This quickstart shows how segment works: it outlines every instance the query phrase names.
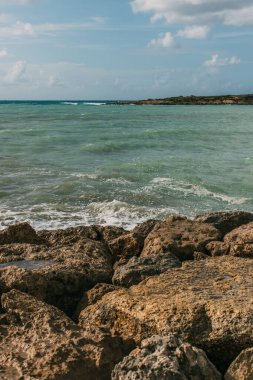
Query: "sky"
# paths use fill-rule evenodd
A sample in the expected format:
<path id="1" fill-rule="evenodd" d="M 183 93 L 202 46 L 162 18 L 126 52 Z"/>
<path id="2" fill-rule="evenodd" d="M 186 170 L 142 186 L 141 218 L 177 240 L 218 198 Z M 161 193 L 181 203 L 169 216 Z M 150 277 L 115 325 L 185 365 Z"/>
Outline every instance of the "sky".
<path id="1" fill-rule="evenodd" d="M 184 95 L 213 95 L 253 93 L 253 0 L 70 0 L 0 0 L 0 99 L 32 100 L 65 99 L 95 100 L 159 98 Z"/>

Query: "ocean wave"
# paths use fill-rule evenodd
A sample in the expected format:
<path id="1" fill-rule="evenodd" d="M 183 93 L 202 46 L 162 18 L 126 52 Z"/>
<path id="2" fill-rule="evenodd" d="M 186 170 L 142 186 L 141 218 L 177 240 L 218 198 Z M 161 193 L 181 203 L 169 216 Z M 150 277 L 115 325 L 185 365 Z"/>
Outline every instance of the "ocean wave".
<path id="1" fill-rule="evenodd" d="M 138 224 L 150 219 L 161 219 L 169 215 L 174 215 L 179 213 L 174 209 L 170 208 L 152 208 L 130 204 L 116 200 L 111 201 L 99 202 L 94 202 L 82 207 L 68 207 L 66 206 L 64 210 L 59 210 L 57 205 L 43 204 L 35 205 L 31 207 L 27 207 L 23 210 L 13 210 L 4 209 L 0 210 L 0 230 L 11 224 L 25 221 L 30 223 L 35 228 L 39 230 L 44 229 L 54 229 L 96 224 L 103 225 L 109 225 L 123 227 L 128 230 L 130 230 Z"/>
<path id="2" fill-rule="evenodd" d="M 92 105 L 97 106 L 106 105 L 106 103 L 102 102 L 84 102 L 83 105 Z"/>
<path id="3" fill-rule="evenodd" d="M 60 104 L 67 105 L 75 105 L 75 106 L 79 104 L 76 102 L 63 102 Z"/>
<path id="4" fill-rule="evenodd" d="M 225 194 L 217 193 L 211 191 L 200 185 L 193 184 L 181 181 L 175 180 L 169 177 L 157 177 L 152 180 L 150 185 L 145 188 L 152 188 L 155 186 L 165 186 L 171 190 L 184 193 L 184 195 L 195 195 L 199 197 L 211 197 L 222 201 L 232 205 L 240 205 L 244 203 L 249 200 L 249 198 L 243 197 L 238 197 L 230 196 Z"/>

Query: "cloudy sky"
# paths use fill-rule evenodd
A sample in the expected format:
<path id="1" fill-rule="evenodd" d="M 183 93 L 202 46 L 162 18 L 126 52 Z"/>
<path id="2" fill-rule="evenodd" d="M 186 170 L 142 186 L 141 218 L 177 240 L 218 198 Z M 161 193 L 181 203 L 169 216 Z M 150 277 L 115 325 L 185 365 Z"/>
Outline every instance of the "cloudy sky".
<path id="1" fill-rule="evenodd" d="M 0 71 L 1 99 L 131 99 L 199 94 L 253 93 L 253 76 L 252 72 L 253 56 L 253 0 L 70 0 L 0 0 Z"/>

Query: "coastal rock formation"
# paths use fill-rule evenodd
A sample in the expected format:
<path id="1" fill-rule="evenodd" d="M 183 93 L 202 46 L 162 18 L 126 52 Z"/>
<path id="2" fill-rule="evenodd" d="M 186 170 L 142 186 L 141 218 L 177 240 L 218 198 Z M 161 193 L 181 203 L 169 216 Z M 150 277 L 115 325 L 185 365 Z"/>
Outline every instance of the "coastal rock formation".
<path id="1" fill-rule="evenodd" d="M 145 239 L 148 235 L 158 223 L 158 221 L 153 220 L 149 220 L 137 226 L 130 232 L 126 234 L 123 234 L 115 239 L 111 240 L 109 243 L 109 247 L 113 257 L 115 261 L 121 258 L 130 258 L 134 256 L 138 256 L 141 254 L 144 244 Z"/>
<path id="2" fill-rule="evenodd" d="M 224 237 L 224 242 L 228 244 L 230 248 L 229 254 L 234 256 L 243 257 L 253 257 L 253 222 L 251 222 L 235 229 L 229 233 Z"/>
<path id="3" fill-rule="evenodd" d="M 83 310 L 87 307 L 93 304 L 94 304 L 101 299 L 104 295 L 108 293 L 119 289 L 119 287 L 111 284 L 103 283 L 98 283 L 91 289 L 86 292 L 85 293 L 78 304 L 74 315 L 76 320 L 77 320 L 80 313 Z"/>
<path id="4" fill-rule="evenodd" d="M 89 380 L 110 379 L 110 373 L 112 368 L 115 363 L 113 353 L 106 352 L 106 348 L 84 337 L 82 329 L 78 328 L 65 314 L 56 308 L 48 305 L 26 294 L 13 289 L 11 292 L 2 295 L 2 307 L 5 313 L 4 322 L 2 317 L 0 328 L 1 333 L 0 358 L 0 378 L 9 380 L 30 379 L 50 380 L 55 379 L 71 379 Z M 107 360 L 111 354 L 110 361 Z"/>
<path id="5" fill-rule="evenodd" d="M 234 361 L 230 366 L 225 376 L 225 380 L 249 380 L 253 379 L 253 348 L 249 348 L 247 349 L 242 351 L 240 354 Z"/>
<path id="6" fill-rule="evenodd" d="M 121 101 L 110 103 L 108 104 L 121 105 L 127 105 L 131 104 L 138 105 L 253 105 L 253 97 L 252 93 L 247 95 L 236 95 L 214 96 L 193 96 L 195 95 L 187 96 L 183 96 L 173 97 L 158 99 L 134 100 L 128 101 Z"/>
<path id="7" fill-rule="evenodd" d="M 106 295 L 94 305 L 88 307 L 80 313 L 79 320 L 80 326 L 90 325 L 108 329 L 114 333 L 118 333 L 124 340 L 134 340 L 139 345 L 142 340 L 155 334 L 177 333 L 184 340 L 204 350 L 212 362 L 220 369 L 226 368 L 242 350 L 252 345 L 253 333 L 252 327 L 253 319 L 253 290 L 252 286 L 253 262 L 249 259 L 242 259 L 226 256 L 199 261 L 185 262 L 181 268 L 174 268 L 159 276 L 151 277 L 143 281 L 138 285 L 112 292 Z"/>
<path id="8" fill-rule="evenodd" d="M 18 224 L 9 226 L 9 227 L 4 230 L 0 231 L 0 245 L 7 244 L 20 243 L 35 244 L 39 244 L 43 241 L 39 237 L 34 229 L 27 223 L 20 223 Z"/>
<path id="9" fill-rule="evenodd" d="M 113 284 L 126 287 L 137 284 L 146 278 L 151 276 L 158 275 L 172 268 L 181 266 L 181 262 L 171 253 L 163 253 L 165 254 L 152 255 L 145 257 L 133 257 L 123 265 L 118 264 L 115 270 L 113 278 L 112 277 Z"/>
<path id="10" fill-rule="evenodd" d="M 195 221 L 191 221 L 185 218 L 179 217 L 172 217 L 163 222 L 157 224 L 145 240 L 144 248 L 141 254 L 142 257 L 169 252 L 171 252 L 181 260 L 186 260 L 193 259 L 193 255 L 195 251 L 204 252 L 206 244 L 212 241 L 220 240 L 220 234 L 218 230 L 211 225 Z"/>
<path id="11" fill-rule="evenodd" d="M 157 375 L 159 380 L 165 378 L 191 379 L 206 378 L 215 379 L 220 377 L 210 360 L 227 380 L 252 379 L 253 269 L 253 227 L 252 214 L 243 212 L 203 214 L 192 221 L 182 217 L 171 217 L 164 221 L 147 221 L 129 231 L 116 227 L 93 226 L 70 228 L 63 230 L 36 232 L 27 222 L 9 227 L 0 232 L 0 294 L 2 298 L 0 306 L 0 378 L 7 380 L 29 379 L 60 380 L 92 379 L 97 380 L 110 380 L 112 371 L 115 379 L 150 379 Z"/>
<path id="12" fill-rule="evenodd" d="M 166 336 L 154 336 L 141 342 L 141 347 L 134 350 L 118 364 L 117 364 L 112 373 L 112 380 L 151 380 L 155 379 L 164 380 L 193 380 L 197 379 L 208 380 L 221 380 L 221 375 L 214 366 L 208 359 L 203 351 L 186 343 L 184 343 L 176 336 L 170 334 Z"/>
<path id="13" fill-rule="evenodd" d="M 15 267 L 9 267 L 0 269 L 0 290 L 6 292 L 14 288 L 30 294 L 65 311 L 68 315 L 72 315 L 85 290 L 89 289 L 99 282 L 111 282 L 112 274 L 112 266 L 110 253 L 102 243 L 90 240 L 84 241 L 77 243 L 70 247 L 62 247 L 59 249 L 53 249 L 46 252 L 46 258 L 54 260 L 56 264 L 33 270 L 22 269 Z"/>
<path id="14" fill-rule="evenodd" d="M 247 223 L 253 222 L 253 213 L 251 213 L 243 211 L 233 211 L 229 212 L 217 212 L 207 213 L 199 215 L 195 218 L 195 220 L 202 223 L 206 223 L 211 224 L 219 230 L 222 236 L 222 237 L 229 232 L 238 227 L 239 227 L 244 224 L 249 224 Z"/>

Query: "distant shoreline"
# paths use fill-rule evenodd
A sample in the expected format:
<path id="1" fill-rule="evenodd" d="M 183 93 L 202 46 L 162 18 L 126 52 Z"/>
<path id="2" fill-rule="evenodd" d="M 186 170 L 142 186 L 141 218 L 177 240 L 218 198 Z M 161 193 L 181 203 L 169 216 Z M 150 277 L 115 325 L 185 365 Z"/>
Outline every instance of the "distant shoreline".
<path id="1" fill-rule="evenodd" d="M 195 95 L 187 96 L 182 96 L 157 99 L 136 100 L 130 101 L 120 101 L 108 103 L 115 105 L 132 105 L 130 104 L 137 105 L 253 105 L 253 94 L 248 94 L 246 95 L 235 95 L 213 96 L 193 96 Z"/>

